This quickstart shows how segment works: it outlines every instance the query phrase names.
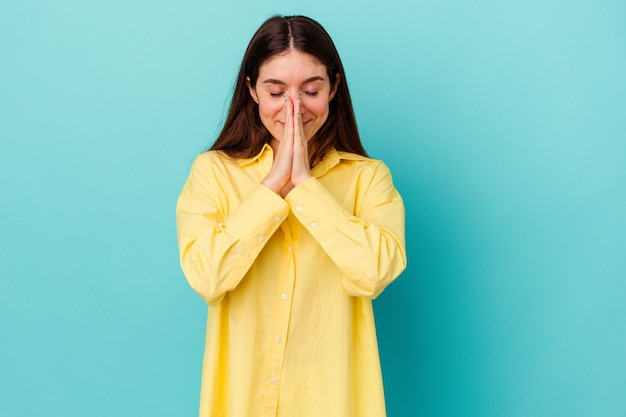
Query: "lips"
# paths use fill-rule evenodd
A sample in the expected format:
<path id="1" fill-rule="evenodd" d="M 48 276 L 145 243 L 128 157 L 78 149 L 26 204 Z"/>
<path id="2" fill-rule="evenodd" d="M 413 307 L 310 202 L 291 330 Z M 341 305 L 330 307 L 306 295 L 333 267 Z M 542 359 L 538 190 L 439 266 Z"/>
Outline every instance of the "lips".
<path id="1" fill-rule="evenodd" d="M 307 125 L 311 120 L 307 120 L 309 121 L 303 122 L 303 127 L 306 127 Z M 281 125 L 281 127 L 285 128 L 283 127 L 285 127 L 285 123 L 280 121 L 277 122 Z"/>

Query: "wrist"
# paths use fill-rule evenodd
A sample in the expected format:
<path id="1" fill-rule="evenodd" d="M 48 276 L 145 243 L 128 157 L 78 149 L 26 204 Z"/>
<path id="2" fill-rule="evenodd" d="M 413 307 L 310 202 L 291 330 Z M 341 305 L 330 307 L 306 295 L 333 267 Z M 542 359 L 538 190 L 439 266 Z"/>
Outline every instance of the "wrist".
<path id="1" fill-rule="evenodd" d="M 270 180 L 265 179 L 260 183 L 263 185 L 268 188 L 272 191 L 277 194 L 281 194 L 280 193 L 283 187 Z"/>
<path id="2" fill-rule="evenodd" d="M 312 176 L 309 172 L 308 174 L 297 176 L 299 177 L 292 177 L 292 179 L 291 181 L 294 186 L 297 186 L 302 183 L 306 181 L 311 178 L 312 178 Z"/>

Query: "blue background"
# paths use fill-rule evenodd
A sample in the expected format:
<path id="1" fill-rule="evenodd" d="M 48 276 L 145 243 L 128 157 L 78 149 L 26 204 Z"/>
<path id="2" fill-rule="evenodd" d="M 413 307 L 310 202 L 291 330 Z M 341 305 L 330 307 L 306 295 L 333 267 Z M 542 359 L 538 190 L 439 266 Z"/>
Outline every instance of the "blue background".
<path id="1" fill-rule="evenodd" d="M 297 7 L 290 1 L 120 1 L 13 1 L 0 2 L 0 190 L 0 417 L 193 416 L 197 413 L 206 306 L 189 288 L 178 266 L 174 205 L 193 158 L 213 141 L 223 119 L 238 65 L 249 38 L 264 19 L 276 13 L 303 13 L 319 20 L 332 35 L 343 58 L 363 139 L 371 155 L 386 161 L 406 202 L 409 268 L 375 303 L 389 417 L 624 417 L 626 413 L 626 3 L 622 1 L 407 1 L 367 2 L 322 0 Z"/>

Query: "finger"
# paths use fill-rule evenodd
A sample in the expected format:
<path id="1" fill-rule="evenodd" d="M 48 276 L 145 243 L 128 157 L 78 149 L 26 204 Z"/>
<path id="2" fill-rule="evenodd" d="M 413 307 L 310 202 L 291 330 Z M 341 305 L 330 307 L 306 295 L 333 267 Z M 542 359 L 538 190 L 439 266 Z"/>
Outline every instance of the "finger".
<path id="1" fill-rule="evenodd" d="M 291 180 L 294 185 L 298 184 L 311 176 L 310 171 L 310 167 L 308 159 L 308 144 L 303 125 L 301 108 L 301 95 L 299 94 L 294 104 L 294 146 L 293 163 Z"/>
<path id="2" fill-rule="evenodd" d="M 307 142 L 304 131 L 301 110 L 301 93 L 299 93 L 297 98 L 294 103 L 294 149 L 298 148 L 299 153 L 303 151 L 306 155 Z"/>
<path id="3" fill-rule="evenodd" d="M 288 179 L 291 175 L 293 156 L 293 137 L 294 133 L 293 116 L 293 100 L 289 97 L 285 96 L 285 125 L 283 138 L 279 145 L 279 154 L 278 156 L 280 160 L 274 162 L 280 162 L 281 170 Z"/>
<path id="4" fill-rule="evenodd" d="M 293 146 L 294 124 L 294 105 L 291 97 L 285 96 L 285 107 L 286 111 L 285 124 L 284 139 L 285 145 L 289 145 L 289 149 Z"/>
<path id="5" fill-rule="evenodd" d="M 303 135 L 303 125 L 301 111 L 301 93 L 298 93 L 297 99 L 295 100 L 294 105 L 294 127 L 295 129 L 299 129 L 299 133 Z"/>

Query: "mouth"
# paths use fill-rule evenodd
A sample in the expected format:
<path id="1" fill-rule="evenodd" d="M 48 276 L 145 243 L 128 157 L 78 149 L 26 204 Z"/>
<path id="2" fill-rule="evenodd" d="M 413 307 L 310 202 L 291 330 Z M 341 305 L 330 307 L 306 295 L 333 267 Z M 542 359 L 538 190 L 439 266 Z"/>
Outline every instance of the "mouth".
<path id="1" fill-rule="evenodd" d="M 309 123 L 310 121 L 311 123 L 311 120 L 307 120 L 309 121 L 303 122 L 303 127 L 306 127 Z M 280 121 L 277 122 L 281 125 L 280 126 L 284 128 L 285 127 L 285 123 Z"/>

